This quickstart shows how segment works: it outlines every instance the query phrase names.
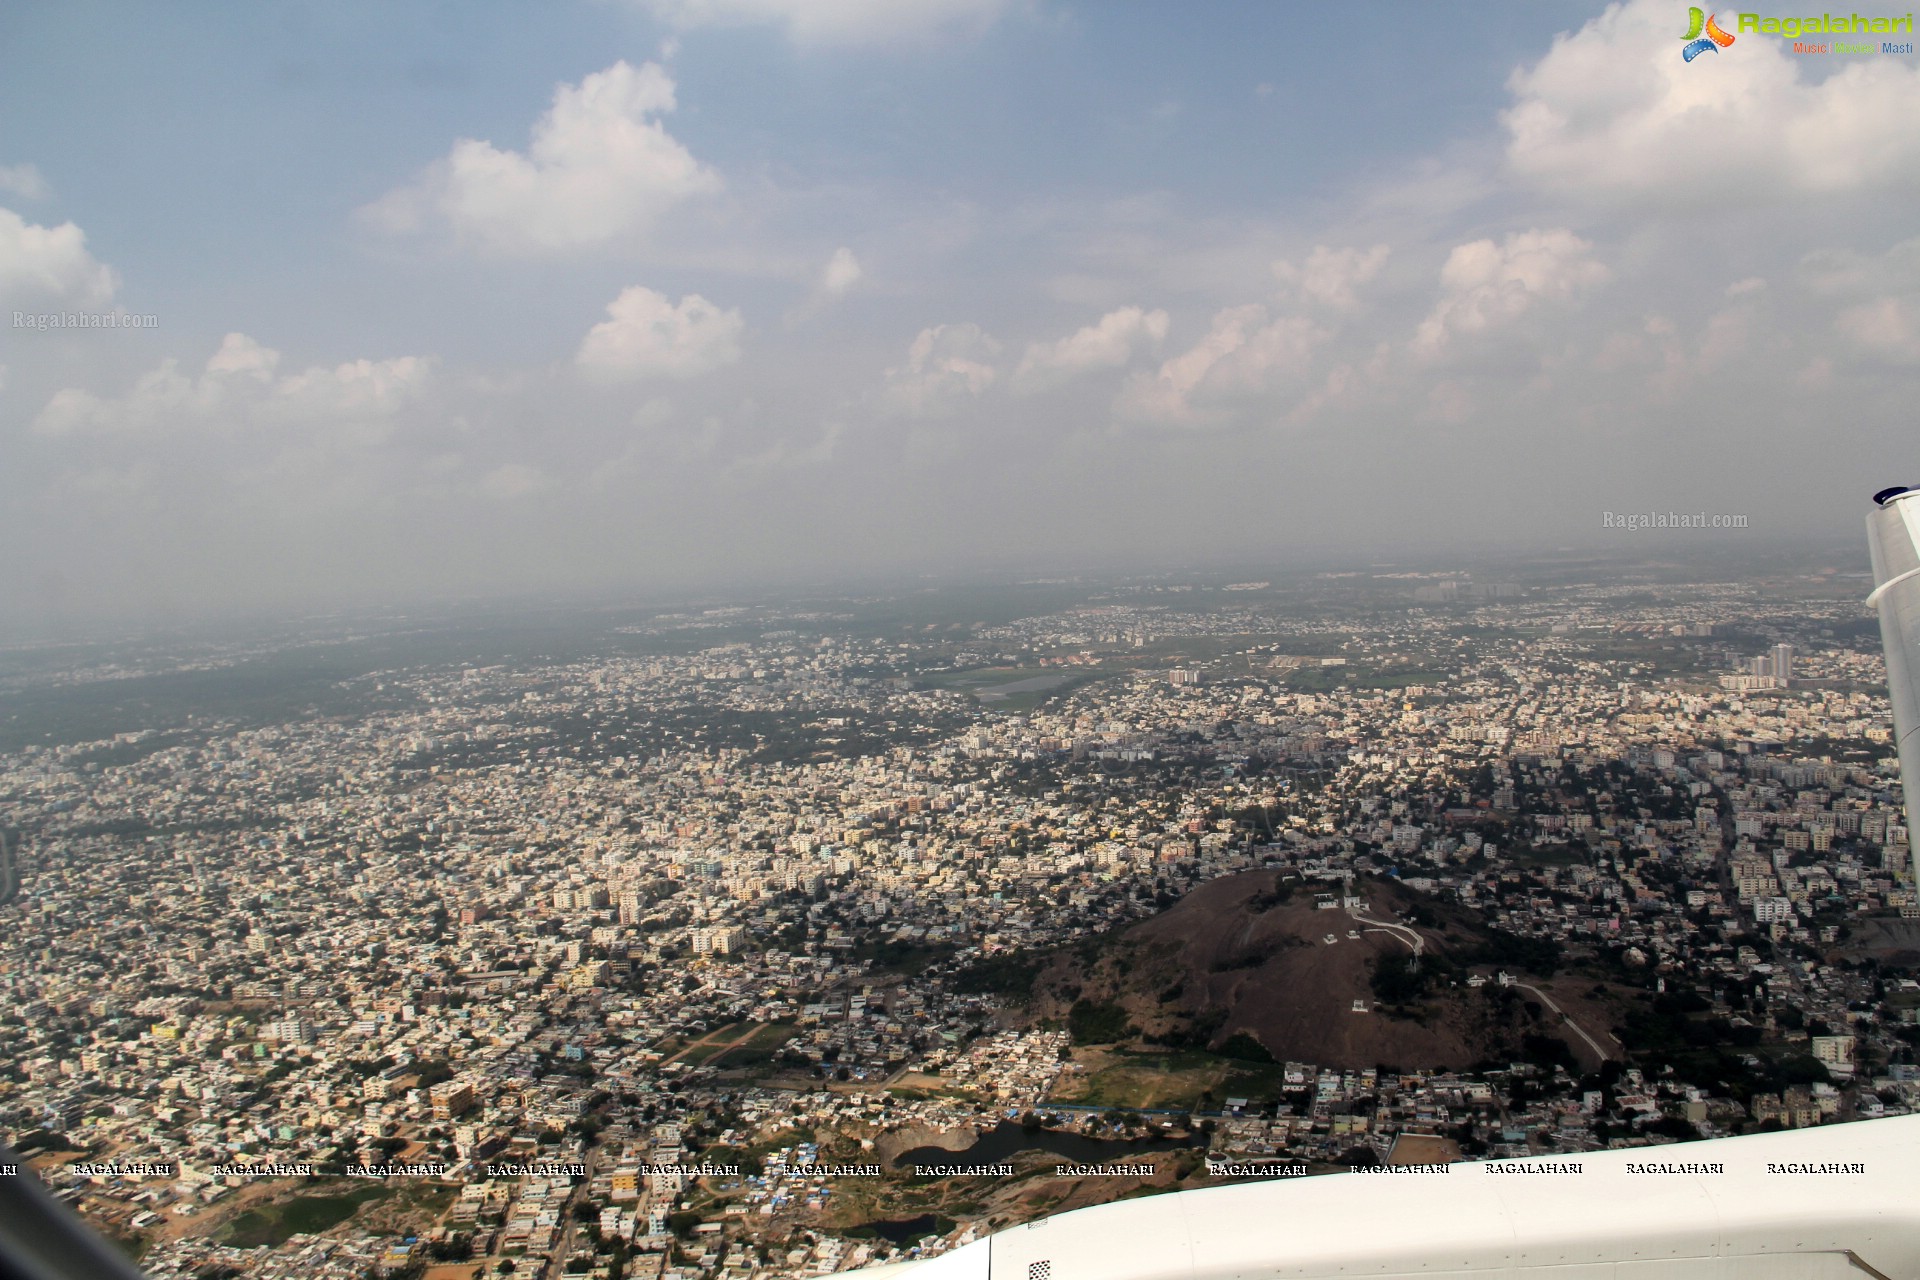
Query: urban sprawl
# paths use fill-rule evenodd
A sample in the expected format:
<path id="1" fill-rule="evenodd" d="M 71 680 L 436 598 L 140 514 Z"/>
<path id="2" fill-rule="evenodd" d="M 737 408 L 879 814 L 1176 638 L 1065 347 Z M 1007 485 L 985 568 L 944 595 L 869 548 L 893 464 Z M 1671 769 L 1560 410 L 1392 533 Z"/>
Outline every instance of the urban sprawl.
<path id="1" fill-rule="evenodd" d="M 699 1280 L 816 1275 L 947 1249 L 1007 1224 L 1101 1201 L 1240 1179 L 1536 1160 L 1487 1168 L 1578 1176 L 1581 1152 L 1904 1113 L 1920 1098 L 1920 938 L 1881 658 L 1861 579 L 1829 572 L 1705 585 L 1608 579 L 1574 583 L 1361 572 L 1280 584 L 1134 580 L 997 622 L 919 614 L 914 598 L 638 614 L 587 654 L 398 663 L 337 681 L 315 704 L 262 714 L 194 714 L 78 739 L 49 730 L 1 754 L 0 1132 L 27 1168 L 161 1276 L 639 1276 Z M 1220 877 L 1256 873 L 1329 909 L 1324 946 L 1356 947 L 1368 885 L 1477 919 L 1510 956 L 1427 976 L 1473 1000 L 1526 1002 L 1547 1052 L 1476 1064 L 1312 1062 L 1219 1025 L 1211 1042 L 1170 1048 L 1109 1017 L 1052 1016 L 995 976 L 1107 939 Z M 93 698 L 185 669 L 216 679 L 262 656 L 207 651 L 101 661 L 8 684 L 4 698 Z M 1353 999 L 1351 1018 L 1420 1017 L 1392 937 L 1432 922 L 1413 904 L 1372 930 L 1374 986 Z"/>

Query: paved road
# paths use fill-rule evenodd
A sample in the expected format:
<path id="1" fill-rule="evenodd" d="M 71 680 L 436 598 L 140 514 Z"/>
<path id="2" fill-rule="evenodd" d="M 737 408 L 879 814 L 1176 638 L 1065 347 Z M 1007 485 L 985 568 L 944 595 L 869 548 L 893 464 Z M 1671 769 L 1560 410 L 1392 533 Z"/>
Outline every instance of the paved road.
<path id="1" fill-rule="evenodd" d="M 1547 993 L 1532 985 L 1515 982 L 1513 986 L 1533 993 L 1587 1044 L 1601 1061 L 1608 1061 L 1612 1055 L 1553 1000 Z M 1376 920 L 1350 909 L 1346 912 L 1353 920 L 1373 927 L 1367 930 L 1388 932 L 1408 943 L 1417 958 L 1423 953 L 1424 939 L 1414 930 L 1406 926 L 1391 922 Z M 1609 1033 L 1609 1038 L 1618 1043 L 1618 1039 Z"/>
<path id="2" fill-rule="evenodd" d="M 1545 992 L 1530 984 L 1514 982 L 1513 987 L 1534 993 L 1575 1032 L 1595 1053 L 1602 1062 L 1609 1060 L 1610 1054 Z"/>
<path id="3" fill-rule="evenodd" d="M 1386 932 L 1398 938 L 1410 946 L 1416 959 L 1423 954 L 1425 942 L 1423 937 L 1415 930 L 1407 926 L 1392 922 L 1374 919 L 1349 908 L 1347 913 L 1352 920 L 1365 925 L 1372 926 L 1368 931 Z"/>
<path id="4" fill-rule="evenodd" d="M 603 1147 L 596 1145 L 585 1152 L 581 1158 L 587 1168 L 587 1176 L 573 1186 L 562 1210 L 561 1229 L 556 1238 L 555 1246 L 538 1273 L 539 1280 L 559 1280 L 565 1262 L 573 1250 L 573 1241 L 579 1225 L 574 1216 L 575 1206 L 582 1202 L 599 1167 Z"/>

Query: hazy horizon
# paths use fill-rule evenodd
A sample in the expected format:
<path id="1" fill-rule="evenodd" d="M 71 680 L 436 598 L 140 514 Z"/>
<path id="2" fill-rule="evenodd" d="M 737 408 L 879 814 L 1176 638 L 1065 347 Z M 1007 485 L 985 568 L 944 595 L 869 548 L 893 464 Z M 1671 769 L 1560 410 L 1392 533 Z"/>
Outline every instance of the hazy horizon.
<path id="1" fill-rule="evenodd" d="M 613 583 L 438 593 L 414 591 L 387 599 L 307 600 L 298 605 L 257 602 L 189 613 L 67 618 L 62 624 L 20 625 L 15 619 L 0 620 L 0 654 L 48 654 L 67 648 L 255 643 L 294 644 L 296 637 L 323 645 L 396 627 L 455 632 L 504 626 L 562 626 L 624 613 L 646 619 L 683 610 L 781 610 L 1041 591 L 1122 595 L 1161 584 L 1215 592 L 1232 582 L 1262 580 L 1279 594 L 1345 581 L 1376 591 L 1390 589 L 1395 578 L 1421 579 L 1519 583 L 1528 588 L 1560 589 L 1587 580 L 1613 584 L 1822 580 L 1845 592 L 1844 581 L 1871 579 L 1867 554 L 1845 537 L 1783 540 L 1649 531 L 1634 537 L 1673 539 L 1619 547 L 1566 545 L 1530 551 L 1404 546 L 1365 550 L 1350 548 L 1309 555 L 1148 562 L 1138 557 L 935 570 L 910 568 L 633 585 Z M 1872 619 L 1861 586 L 1861 620 Z M 1041 600 L 1033 607 L 1046 613 L 1055 606 Z"/>

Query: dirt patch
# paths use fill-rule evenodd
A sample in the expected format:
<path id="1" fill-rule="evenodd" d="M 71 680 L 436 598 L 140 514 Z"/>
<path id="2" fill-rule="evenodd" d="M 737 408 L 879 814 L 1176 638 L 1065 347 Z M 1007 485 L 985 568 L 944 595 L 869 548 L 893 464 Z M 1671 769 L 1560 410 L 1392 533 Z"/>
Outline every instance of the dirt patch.
<path id="1" fill-rule="evenodd" d="M 879 1135 L 875 1140 L 875 1153 L 883 1165 L 890 1166 L 895 1158 L 905 1151 L 931 1146 L 951 1151 L 959 1151 L 970 1147 L 979 1137 L 977 1130 L 971 1127 L 947 1130 L 934 1129 L 926 1126 L 907 1126 Z"/>
<path id="2" fill-rule="evenodd" d="M 1235 1035 L 1251 1036 L 1273 1057 L 1354 1069 L 1384 1064 L 1404 1069 L 1463 1068 L 1483 1060 L 1518 1057 L 1524 1035 L 1550 1036 L 1574 1045 L 1573 1034 L 1554 1015 L 1531 1016 L 1523 1005 L 1466 985 L 1462 968 L 1493 936 L 1469 914 L 1388 881 L 1356 886 L 1365 910 L 1317 906 L 1318 896 L 1339 893 L 1340 885 L 1283 880 L 1273 871 L 1228 876 L 1202 885 L 1165 911 L 1117 935 L 1061 954 L 1035 980 L 1031 1016 L 1072 1020 L 1073 1011 L 1099 1007 L 1104 1034 L 1117 1034 L 1123 1022 L 1133 1030 L 1119 1037 L 1132 1047 L 1231 1050 Z M 1415 941 L 1430 970 L 1417 996 L 1383 1004 L 1376 989 L 1377 971 L 1407 971 L 1415 962 Z M 1416 906 L 1441 927 L 1409 926 L 1401 914 Z M 1594 1018 L 1581 1024 L 1600 1036 L 1611 1020 Z"/>
<path id="3" fill-rule="evenodd" d="M 1906 968 L 1920 968 L 1920 920 L 1876 917 L 1849 921 L 1850 937 L 1834 953 L 1835 958 L 1855 961 L 1869 957 L 1885 964 Z"/>

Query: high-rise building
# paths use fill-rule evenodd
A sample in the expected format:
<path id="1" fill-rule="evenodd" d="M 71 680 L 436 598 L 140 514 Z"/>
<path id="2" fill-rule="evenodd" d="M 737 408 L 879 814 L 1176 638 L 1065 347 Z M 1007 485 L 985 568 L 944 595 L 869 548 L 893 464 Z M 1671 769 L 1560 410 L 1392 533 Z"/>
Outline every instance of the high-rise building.
<path id="1" fill-rule="evenodd" d="M 737 926 L 718 926 L 693 930 L 691 937 L 692 949 L 695 955 L 720 954 L 731 954 L 745 945 L 746 937 L 745 930 Z"/>
<path id="2" fill-rule="evenodd" d="M 284 1044 L 309 1045 L 317 1042 L 317 1031 L 314 1023 L 305 1016 L 295 1013 L 289 1013 L 267 1025 L 265 1038 Z"/>
<path id="3" fill-rule="evenodd" d="M 432 1085 L 428 1091 L 434 1119 L 444 1121 L 456 1117 L 472 1107 L 476 1099 L 471 1083 L 458 1079 L 445 1081 Z"/>
<path id="4" fill-rule="evenodd" d="M 1770 669 L 1767 673 L 1784 681 L 1791 678 L 1794 655 L 1793 645 L 1782 643 L 1773 646 L 1770 653 Z"/>

